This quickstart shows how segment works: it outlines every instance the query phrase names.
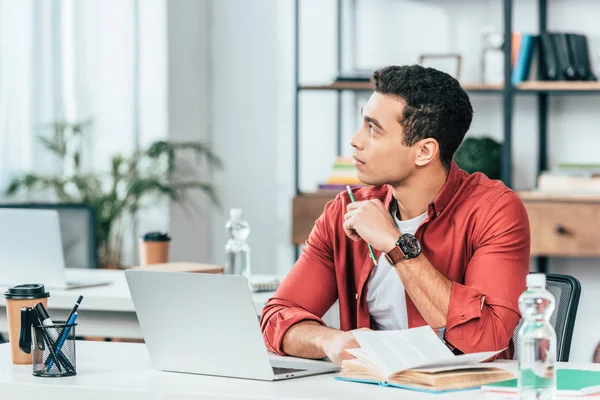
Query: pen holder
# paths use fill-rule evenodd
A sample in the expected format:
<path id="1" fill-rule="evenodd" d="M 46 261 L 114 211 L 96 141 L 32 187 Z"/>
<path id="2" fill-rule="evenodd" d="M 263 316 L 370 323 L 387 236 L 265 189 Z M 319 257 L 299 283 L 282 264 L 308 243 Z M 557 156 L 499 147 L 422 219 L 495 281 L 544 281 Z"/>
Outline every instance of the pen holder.
<path id="1" fill-rule="evenodd" d="M 33 325 L 33 375 L 43 377 L 63 377 L 76 375 L 76 340 L 75 329 L 76 323 L 68 324 L 63 321 L 58 321 L 52 325 Z"/>

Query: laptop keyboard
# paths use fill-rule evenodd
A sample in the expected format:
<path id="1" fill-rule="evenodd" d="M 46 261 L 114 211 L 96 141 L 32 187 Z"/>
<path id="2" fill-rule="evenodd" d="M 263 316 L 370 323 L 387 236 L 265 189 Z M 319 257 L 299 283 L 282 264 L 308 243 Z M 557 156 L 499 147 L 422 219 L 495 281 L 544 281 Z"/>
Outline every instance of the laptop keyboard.
<path id="1" fill-rule="evenodd" d="M 272 367 L 273 371 L 275 375 L 279 375 L 284 374 L 296 372 L 306 371 L 306 369 L 302 369 L 286 368 L 276 367 Z"/>

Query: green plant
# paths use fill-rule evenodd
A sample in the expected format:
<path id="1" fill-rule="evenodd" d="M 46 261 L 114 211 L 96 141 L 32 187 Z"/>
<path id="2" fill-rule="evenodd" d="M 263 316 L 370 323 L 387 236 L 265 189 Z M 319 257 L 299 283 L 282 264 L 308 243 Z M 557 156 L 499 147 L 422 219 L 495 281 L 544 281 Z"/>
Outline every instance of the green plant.
<path id="1" fill-rule="evenodd" d="M 123 236 L 126 227 L 142 209 L 161 200 L 168 199 L 187 208 L 195 204 L 189 200 L 188 192 L 193 189 L 197 189 L 206 194 L 214 205 L 221 206 L 214 186 L 210 183 L 197 179 L 199 172 L 195 164 L 202 158 L 212 167 L 222 168 L 222 162 L 205 143 L 195 141 L 181 142 L 155 141 L 146 148 L 135 152 L 128 157 L 118 154 L 111 156 L 110 171 L 98 173 L 86 171 L 82 168 L 82 156 L 84 133 L 92 121 L 86 121 L 79 123 L 56 122 L 51 125 L 52 131 L 50 137 L 38 136 L 40 143 L 60 159 L 63 166 L 62 173 L 55 175 L 28 174 L 12 179 L 5 191 L 6 196 L 13 196 L 23 191 L 30 193 L 43 190 L 49 190 L 54 193 L 57 201 L 65 203 L 86 203 L 95 210 L 97 221 L 98 255 L 102 266 L 120 267 Z M 188 160 L 190 155 L 194 156 L 194 164 Z"/>
<path id="2" fill-rule="evenodd" d="M 484 173 L 490 179 L 500 179 L 501 150 L 502 145 L 493 139 L 488 137 L 469 137 L 465 138 L 455 153 L 454 160 L 460 168 L 469 173 L 480 172 Z"/>

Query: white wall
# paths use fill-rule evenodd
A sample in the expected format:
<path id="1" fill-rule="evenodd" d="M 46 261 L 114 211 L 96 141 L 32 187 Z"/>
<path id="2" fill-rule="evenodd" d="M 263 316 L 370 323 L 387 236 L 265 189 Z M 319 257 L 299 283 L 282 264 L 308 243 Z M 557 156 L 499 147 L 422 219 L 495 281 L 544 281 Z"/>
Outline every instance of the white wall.
<path id="1" fill-rule="evenodd" d="M 168 79 L 168 122 L 169 138 L 173 140 L 201 140 L 210 142 L 210 130 L 209 117 L 210 105 L 209 50 L 210 2 L 190 0 L 167 1 Z M 190 212 L 175 204 L 170 204 L 171 215 L 169 230 L 172 237 L 170 257 L 171 261 L 207 261 L 210 257 L 211 236 L 210 221 L 211 208 L 205 196 L 199 193 L 191 193 L 190 198 L 198 203 L 195 212 Z M 210 179 L 210 172 L 205 166 L 198 171 L 198 178 Z"/>
<path id="2" fill-rule="evenodd" d="M 291 200 L 293 195 L 293 2 L 289 0 L 220 0 L 213 2 L 211 13 L 211 81 L 213 85 L 210 99 L 212 136 L 218 152 L 226 158 L 226 170 L 217 176 L 223 191 L 226 211 L 229 207 L 242 207 L 251 225 L 250 245 L 254 272 L 287 272 L 291 266 L 294 248 L 290 245 Z M 478 77 L 478 39 L 483 27 L 490 24 L 502 29 L 501 2 L 494 0 L 428 1 L 368 0 L 368 7 L 359 1 L 359 26 L 367 31 L 354 33 L 358 41 L 355 51 L 359 67 L 368 67 L 394 63 L 417 63 L 417 50 L 423 42 L 431 50 L 460 52 L 463 56 L 463 81 L 475 81 Z M 597 97 L 568 97 L 552 96 L 549 125 L 550 161 L 553 165 L 560 161 L 598 162 L 597 111 L 600 101 Z M 335 154 L 335 96 L 331 93 L 303 93 L 301 100 L 301 188 L 311 190 L 327 175 Z M 302 0 L 301 81 L 306 82 L 327 82 L 335 74 L 334 1 Z M 600 260 L 555 259 L 551 263 L 551 272 L 571 274 L 580 279 L 583 289 L 571 356 L 573 361 L 589 361 L 600 334 L 595 331 L 596 315 L 591 297 L 600 287 L 600 272 L 594 268 Z M 537 146 L 536 102 L 534 97 L 520 96 L 516 100 L 513 143 L 514 169 L 514 187 L 520 190 L 534 187 Z M 549 1 L 549 29 L 581 31 L 588 35 L 593 53 L 600 47 L 600 25 L 586 16 L 600 13 L 600 4 L 593 0 Z M 475 115 L 470 135 L 489 135 L 502 139 L 501 97 L 493 95 L 472 95 Z M 536 1 L 515 2 L 514 30 L 537 32 Z M 220 263 L 226 238 L 223 226 L 228 215 L 214 214 L 212 221 L 212 260 Z M 357 117 L 351 108 L 365 99 L 355 104 L 352 95 L 345 95 L 345 103 L 348 109 L 344 123 L 344 153 L 349 154 L 350 147 L 347 142 L 356 128 Z"/>
<path id="3" fill-rule="evenodd" d="M 217 263 L 223 263 L 226 234 L 224 226 L 228 218 L 228 210 L 233 207 L 241 207 L 251 227 L 249 242 L 252 251 L 251 260 L 253 273 L 275 272 L 281 267 L 289 267 L 293 248 L 289 245 L 292 186 L 292 123 L 293 77 L 291 67 L 293 51 L 291 36 L 293 18 L 290 1 L 261 0 L 253 1 L 220 0 L 213 2 L 211 29 L 212 135 L 216 151 L 224 157 L 226 170 L 214 176 L 222 189 L 225 213 L 214 213 L 212 227 L 212 259 Z"/>

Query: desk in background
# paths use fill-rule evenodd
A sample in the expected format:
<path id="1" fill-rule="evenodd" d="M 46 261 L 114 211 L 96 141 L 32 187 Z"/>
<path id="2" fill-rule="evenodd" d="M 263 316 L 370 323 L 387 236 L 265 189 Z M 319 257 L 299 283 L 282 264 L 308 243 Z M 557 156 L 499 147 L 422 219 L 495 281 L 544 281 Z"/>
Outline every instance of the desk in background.
<path id="1" fill-rule="evenodd" d="M 93 336 L 117 338 L 138 339 L 142 338 L 139 325 L 123 270 L 77 269 L 67 269 L 67 280 L 88 280 L 95 279 L 112 281 L 111 285 L 65 290 L 51 290 L 48 305 L 52 318 L 56 320 L 65 319 L 68 315 L 79 295 L 84 295 L 78 318 L 78 326 L 76 332 L 78 336 Z M 267 300 L 274 294 L 272 292 L 253 293 L 254 303 L 258 316 Z M 5 301 L 4 296 L 0 296 L 0 333 L 8 332 Z M 6 287 L 0 287 L 0 291 L 4 293 Z"/>

